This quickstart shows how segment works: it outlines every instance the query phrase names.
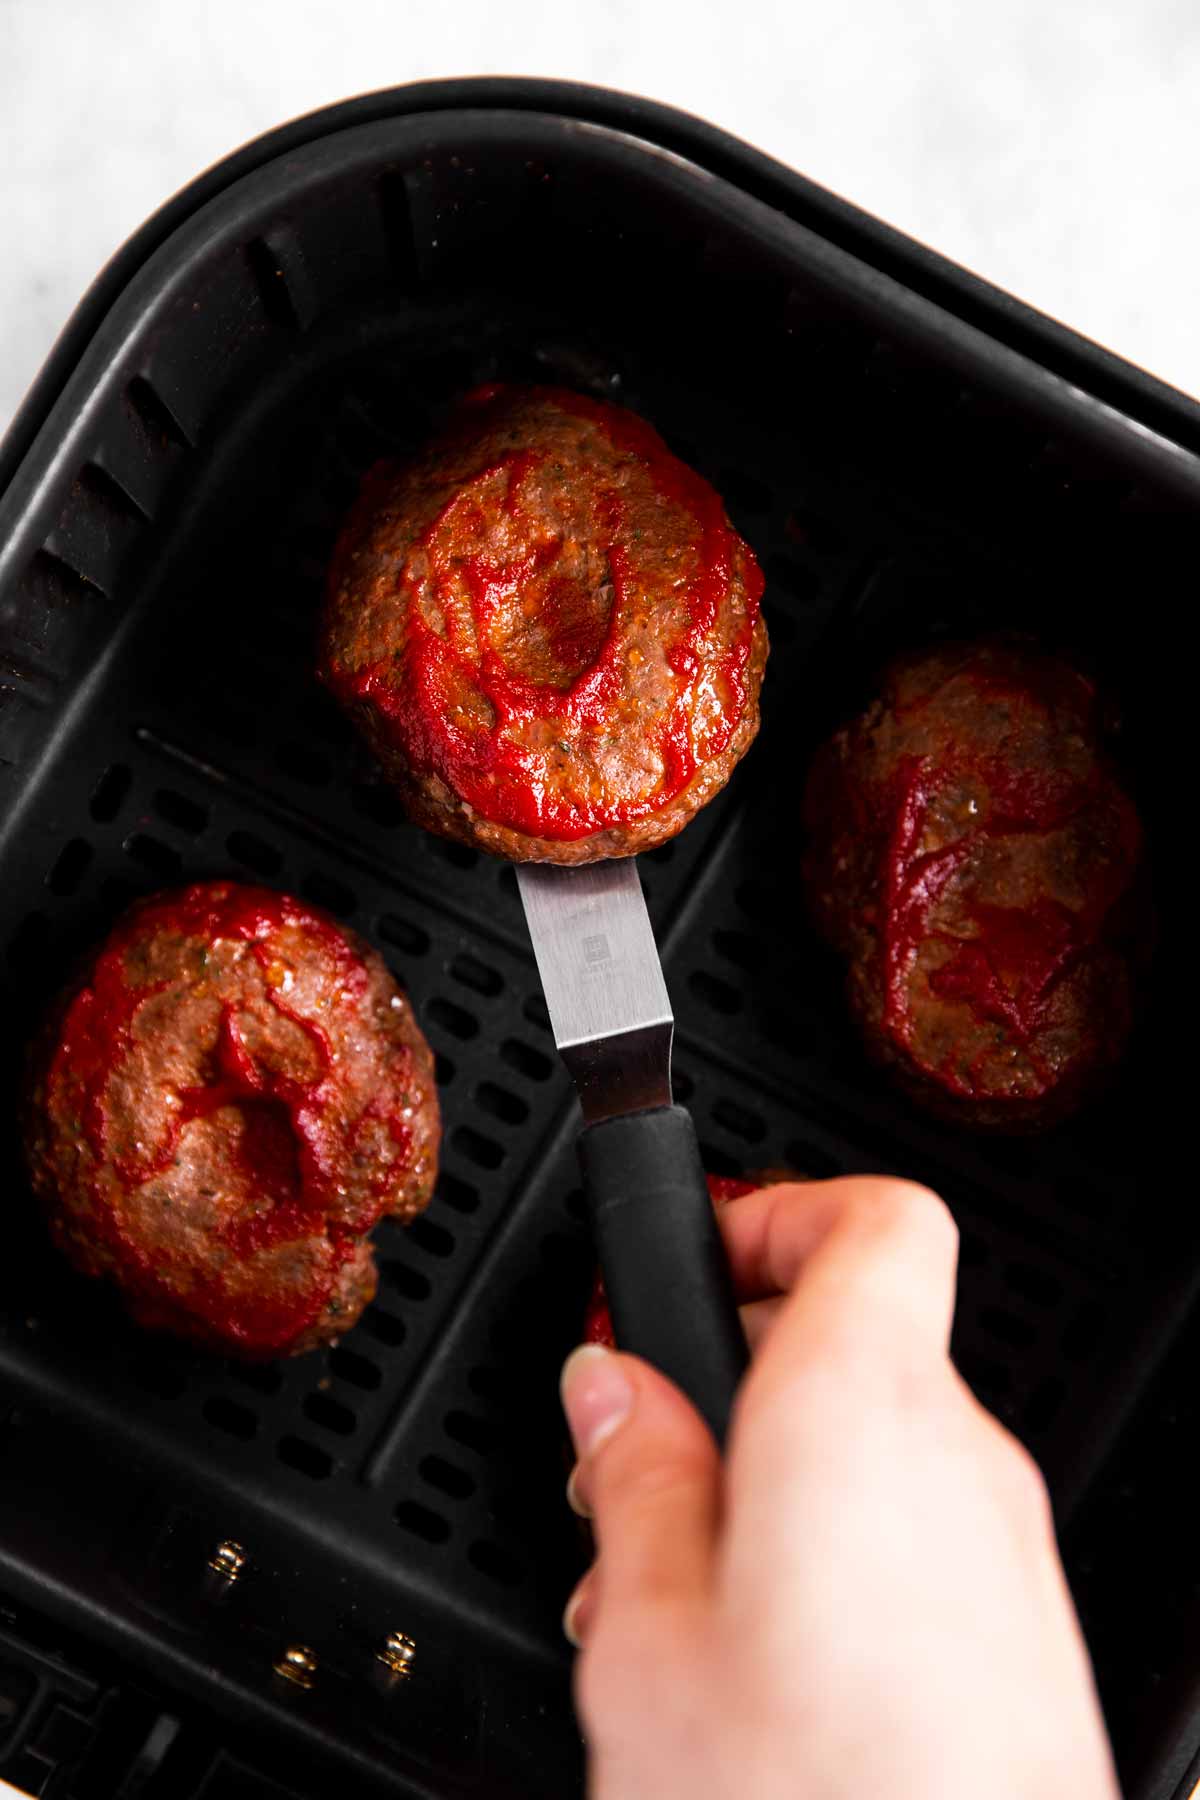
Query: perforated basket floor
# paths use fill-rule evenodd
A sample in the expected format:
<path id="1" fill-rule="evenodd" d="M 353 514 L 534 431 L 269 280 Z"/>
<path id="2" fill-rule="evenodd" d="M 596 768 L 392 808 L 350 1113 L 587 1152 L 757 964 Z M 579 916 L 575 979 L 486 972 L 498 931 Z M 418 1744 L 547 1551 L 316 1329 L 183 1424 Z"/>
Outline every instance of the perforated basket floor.
<path id="1" fill-rule="evenodd" d="M 976 1139 L 921 1118 L 866 1066 L 843 1013 L 839 971 L 812 940 L 798 898 L 797 792 L 808 753 L 897 645 L 1004 623 L 1080 646 L 1116 683 L 1126 708 L 1131 771 L 1152 827 L 1171 807 L 1155 772 L 1177 752 L 1177 723 L 1159 704 L 1154 644 L 1129 630 L 1128 582 L 1174 590 L 1170 520 L 1197 513 L 1195 467 L 914 303 L 785 219 L 618 136 L 530 116 L 479 113 L 346 131 L 244 180 L 179 232 L 132 286 L 118 323 L 80 375 L 39 480 L 18 492 L 0 565 L 5 1078 L 12 1087 L 28 1030 L 71 964 L 136 893 L 220 872 L 268 882 L 315 899 L 376 942 L 411 995 L 437 1055 L 447 1141 L 436 1201 L 414 1226 L 379 1228 L 380 1297 L 337 1349 L 277 1366 L 241 1368 L 145 1338 L 47 1250 L 10 1142 L 7 1252 L 0 1275 L 0 1375 L 14 1399 L 2 1568 L 9 1579 L 199 1694 L 393 1791 L 563 1796 L 580 1777 L 558 1618 L 584 1549 L 561 1495 L 566 1462 L 555 1385 L 592 1277 L 572 1149 L 575 1105 L 555 1057 L 511 869 L 413 830 L 312 675 L 314 614 L 333 531 L 366 465 L 417 445 L 456 392 L 493 377 L 564 380 L 636 405 L 716 483 L 765 566 L 772 649 L 761 739 L 725 795 L 641 868 L 679 1021 L 677 1092 L 693 1108 L 710 1169 L 902 1170 L 945 1193 L 964 1232 L 956 1359 L 983 1398 L 1029 1442 L 1047 1469 L 1064 1517 L 1089 1486 L 1189 1300 L 1195 1264 L 1188 1217 L 1146 1189 L 1141 1133 L 1152 1114 L 1157 997 L 1123 1080 L 1106 1105 L 1041 1140 Z M 418 1641 L 413 1681 L 388 1688 L 374 1654 L 394 1628 Z M 206 1558 L 224 1537 L 245 1545 L 250 1568 L 232 1591 L 215 1592 Z M 288 1689 L 271 1667 L 293 1641 L 319 1657 L 313 1690 Z M 1133 1662 L 1113 1676 L 1145 1731 Z"/>

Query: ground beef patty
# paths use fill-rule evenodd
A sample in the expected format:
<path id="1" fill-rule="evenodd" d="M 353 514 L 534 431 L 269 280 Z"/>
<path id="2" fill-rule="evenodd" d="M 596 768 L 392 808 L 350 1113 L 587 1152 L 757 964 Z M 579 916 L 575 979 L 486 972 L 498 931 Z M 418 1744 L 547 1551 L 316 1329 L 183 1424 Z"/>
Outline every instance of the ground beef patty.
<path id="1" fill-rule="evenodd" d="M 872 1051 L 897 1072 L 915 1098 L 969 1124 L 1022 1130 L 1058 1119 L 1086 1098 L 1117 1061 L 1129 1031 L 1145 925 L 1140 821 L 1106 754 L 1104 712 L 1093 683 L 1066 662 L 1020 642 L 993 640 L 902 658 L 886 674 L 879 698 L 818 753 L 807 788 L 807 882 L 816 917 L 831 942 L 848 956 L 850 998 Z"/>
<path id="2" fill-rule="evenodd" d="M 25 1134 L 28 1163 L 58 1245 L 82 1273 L 112 1279 L 136 1322 L 236 1354 L 261 1357 L 305 1351 L 346 1331 L 375 1293 L 376 1273 L 367 1233 L 385 1213 L 406 1220 L 424 1208 L 433 1187 L 440 1127 L 431 1053 L 403 996 L 376 953 L 314 907 L 265 889 L 218 882 L 153 897 L 131 908 L 53 1015 L 33 1055 Z"/>
<path id="3" fill-rule="evenodd" d="M 464 402 L 447 432 L 407 468 L 379 464 L 370 472 L 340 540 L 330 571 L 321 660 L 323 677 L 360 725 L 417 823 L 514 860 L 577 863 L 636 853 L 670 839 L 723 786 L 758 731 L 758 697 L 767 651 L 758 566 L 709 485 L 670 454 L 653 429 L 629 412 L 564 390 L 500 386 L 481 390 Z"/>

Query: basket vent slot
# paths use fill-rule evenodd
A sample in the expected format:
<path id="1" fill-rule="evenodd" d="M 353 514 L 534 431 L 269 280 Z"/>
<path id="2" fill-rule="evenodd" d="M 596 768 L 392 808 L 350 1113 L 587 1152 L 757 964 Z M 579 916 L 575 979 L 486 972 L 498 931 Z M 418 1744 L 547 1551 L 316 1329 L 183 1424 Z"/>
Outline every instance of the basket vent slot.
<path id="1" fill-rule="evenodd" d="M 352 1409 L 328 1394 L 317 1392 L 307 1396 L 303 1404 L 303 1411 L 310 1420 L 322 1428 L 343 1436 L 349 1436 L 357 1427 L 357 1418 Z"/>
<path id="2" fill-rule="evenodd" d="M 298 330 L 302 324 L 297 304 L 289 285 L 282 250 L 277 251 L 267 239 L 256 239 L 245 245 L 245 255 L 266 315 L 271 322 L 286 329 Z"/>
<path id="3" fill-rule="evenodd" d="M 135 863 L 159 881 L 171 881 L 177 879 L 182 869 L 182 859 L 175 849 L 147 833 L 133 833 L 125 841 L 124 847 L 126 852 Z"/>
<path id="4" fill-rule="evenodd" d="M 144 376 L 139 375 L 132 378 L 125 391 L 131 407 L 150 442 L 163 448 L 190 449 L 193 445 L 183 425 L 162 397 Z"/>
<path id="5" fill-rule="evenodd" d="M 450 1537 L 450 1526 L 442 1515 L 414 1500 L 406 1500 L 399 1503 L 395 1509 L 394 1517 L 402 1529 L 430 1544 L 444 1543 Z"/>
<path id="6" fill-rule="evenodd" d="M 457 1465 L 438 1455 L 430 1455 L 423 1458 L 419 1466 L 419 1472 L 426 1481 L 442 1493 L 456 1499 L 464 1499 L 476 1492 L 477 1484 L 473 1477 Z"/>
<path id="7" fill-rule="evenodd" d="M 276 1453 L 282 1463 L 314 1480 L 325 1480 L 333 1473 L 334 1459 L 328 1452 L 302 1438 L 288 1434 L 279 1440 Z"/>
<path id="8" fill-rule="evenodd" d="M 482 1110 L 501 1123 L 514 1128 L 523 1124 L 529 1116 L 530 1108 L 525 1100 L 493 1082 L 483 1082 L 475 1089 L 475 1101 Z"/>
<path id="9" fill-rule="evenodd" d="M 503 1041 L 500 1047 L 500 1056 L 508 1066 L 530 1081 L 545 1082 L 553 1073 L 555 1065 L 549 1057 L 527 1045 L 519 1039 L 510 1038 Z"/>
<path id="10" fill-rule="evenodd" d="M 366 1356 L 341 1344 L 330 1352 L 329 1363 L 331 1373 L 339 1379 L 365 1391 L 372 1391 L 379 1388 L 382 1382 L 382 1374 L 377 1364 Z"/>

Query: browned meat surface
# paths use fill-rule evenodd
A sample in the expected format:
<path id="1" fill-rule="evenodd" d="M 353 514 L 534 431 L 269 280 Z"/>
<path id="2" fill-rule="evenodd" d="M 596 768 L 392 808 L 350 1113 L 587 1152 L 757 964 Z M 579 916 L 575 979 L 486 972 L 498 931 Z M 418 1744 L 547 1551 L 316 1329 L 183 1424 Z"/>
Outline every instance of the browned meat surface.
<path id="1" fill-rule="evenodd" d="M 900 660 L 886 673 L 877 701 L 828 743 L 814 762 L 807 789 L 807 881 L 814 912 L 827 938 L 849 958 L 849 996 L 872 1053 L 894 1070 L 914 1097 L 969 1124 L 1022 1130 L 1062 1117 L 1095 1091 L 1120 1057 L 1133 1018 L 1135 974 L 1146 935 L 1141 826 L 1106 752 L 1103 708 L 1092 682 L 1066 662 L 1022 643 L 994 640 L 945 648 Z"/>
<path id="2" fill-rule="evenodd" d="M 377 466 L 370 474 L 340 541 L 330 573 L 321 662 L 323 676 L 364 732 L 415 819 L 429 829 L 515 860 L 579 863 L 646 850 L 676 834 L 723 786 L 758 731 L 758 696 L 767 652 L 759 569 L 710 486 L 673 456 L 649 426 L 629 412 L 558 389 L 501 387 L 481 391 L 464 403 L 450 430 L 410 467 Z"/>
<path id="3" fill-rule="evenodd" d="M 403 997 L 377 953 L 316 909 L 268 890 L 217 882 L 154 897 L 129 911 L 60 1005 L 35 1049 L 26 1116 L 26 1150 L 33 1183 L 47 1208 L 55 1241 L 82 1273 L 113 1280 L 137 1322 L 237 1354 L 264 1356 L 304 1351 L 349 1329 L 374 1294 L 377 1276 L 367 1233 L 384 1213 L 408 1220 L 427 1204 L 435 1177 L 440 1125 L 431 1054 Z"/>

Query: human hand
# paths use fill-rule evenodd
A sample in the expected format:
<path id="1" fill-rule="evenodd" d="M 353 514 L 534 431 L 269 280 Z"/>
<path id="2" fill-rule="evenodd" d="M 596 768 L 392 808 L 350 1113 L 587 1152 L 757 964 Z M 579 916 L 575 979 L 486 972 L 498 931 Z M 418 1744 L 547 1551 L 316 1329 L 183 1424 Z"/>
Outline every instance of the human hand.
<path id="1" fill-rule="evenodd" d="M 755 1355 L 738 1399 L 724 1467 L 701 1419 L 675 1386 L 639 1359 L 587 1344 L 566 1362 L 563 1399 L 580 1460 L 569 1484 L 573 1505 L 593 1518 L 599 1556 L 567 1608 L 568 1633 L 582 1646 L 576 1669 L 577 1700 L 589 1748 L 591 1800 L 839 1800 L 884 1795 L 913 1800 L 1113 1800 L 1118 1792 L 1090 1669 L 1059 1560 L 1046 1488 L 1032 1458 L 974 1398 L 948 1359 L 958 1235 L 946 1207 L 929 1191 L 892 1179 L 855 1178 L 761 1189 L 718 1213 Z"/>

